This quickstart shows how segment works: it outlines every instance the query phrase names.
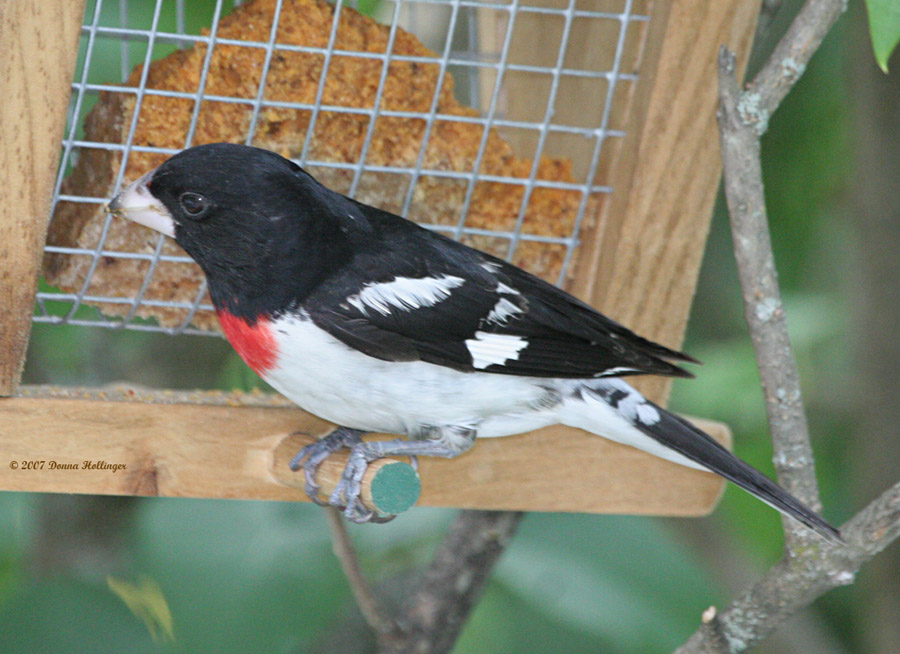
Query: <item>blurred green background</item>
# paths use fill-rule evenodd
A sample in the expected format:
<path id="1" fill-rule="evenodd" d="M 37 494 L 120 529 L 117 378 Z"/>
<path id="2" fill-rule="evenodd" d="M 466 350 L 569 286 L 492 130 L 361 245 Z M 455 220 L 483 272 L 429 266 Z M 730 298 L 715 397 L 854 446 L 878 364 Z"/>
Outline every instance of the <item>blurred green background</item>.
<path id="1" fill-rule="evenodd" d="M 0 652 L 367 652 L 372 647 L 332 551 L 322 511 L 308 504 L 170 499 L 98 498 L 0 493 Z M 900 353 L 897 322 L 900 212 L 898 200 L 900 92 L 897 74 L 882 75 L 872 57 L 862 7 L 856 2 L 829 37 L 773 121 L 763 145 L 768 204 L 781 282 L 804 385 L 827 518 L 838 525 L 900 477 L 896 370 Z M 459 653 L 580 652 L 638 653 L 671 651 L 696 629 L 701 611 L 713 603 L 720 606 L 780 557 L 780 519 L 771 509 L 731 487 L 713 516 L 703 519 L 657 519 L 610 516 L 532 514 L 526 517 L 454 651 Z M 693 381 L 676 381 L 671 406 L 680 411 L 724 421 L 733 428 L 737 454 L 772 475 L 771 454 L 758 379 L 743 319 L 726 217 L 718 204 L 685 348 L 706 363 Z M 260 383 L 221 339 L 36 324 L 28 356 L 25 382 L 98 385 L 118 381 L 172 388 L 248 388 Z M 796 616 L 757 652 L 895 652 L 900 638 L 900 558 L 896 545 L 860 573 L 856 585 L 834 591 Z M 416 509 L 385 526 L 351 527 L 366 571 L 388 597 L 399 602 L 440 539 L 454 511 Z M 154 607 L 149 625 L 126 606 L 126 591 L 112 592 L 130 586 Z M 195 31 L 204 19 L 199 3 L 186 28 Z M 110 64 L 107 80 L 122 76 L 117 64 Z"/>

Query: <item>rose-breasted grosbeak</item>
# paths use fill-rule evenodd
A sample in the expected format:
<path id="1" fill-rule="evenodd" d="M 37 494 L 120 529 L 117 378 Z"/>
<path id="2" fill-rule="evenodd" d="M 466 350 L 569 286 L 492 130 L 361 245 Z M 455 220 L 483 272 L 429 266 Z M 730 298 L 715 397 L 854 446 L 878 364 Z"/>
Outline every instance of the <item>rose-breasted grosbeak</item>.
<path id="1" fill-rule="evenodd" d="M 242 145 L 214 144 L 186 149 L 127 187 L 110 203 L 109 211 L 173 237 L 205 271 L 210 295 L 227 338 L 242 357 L 264 380 L 303 408 L 342 427 L 300 453 L 311 486 L 314 469 L 335 448 L 350 447 L 351 456 L 343 479 L 330 500 L 357 522 L 371 517 L 358 502 L 359 484 L 368 462 L 391 455 L 455 457 L 469 449 L 478 437 L 500 437 L 559 423 L 580 428 L 686 466 L 713 471 L 830 539 L 840 533 L 802 503 L 692 425 L 647 400 L 620 377 L 643 374 L 691 376 L 671 362 L 692 362 L 691 357 L 643 339 L 565 292 L 504 261 L 465 246 L 393 214 L 359 203 L 321 185 L 296 164 L 271 152 Z M 363 432 L 387 432 L 404 436 L 391 441 L 361 442 Z"/>

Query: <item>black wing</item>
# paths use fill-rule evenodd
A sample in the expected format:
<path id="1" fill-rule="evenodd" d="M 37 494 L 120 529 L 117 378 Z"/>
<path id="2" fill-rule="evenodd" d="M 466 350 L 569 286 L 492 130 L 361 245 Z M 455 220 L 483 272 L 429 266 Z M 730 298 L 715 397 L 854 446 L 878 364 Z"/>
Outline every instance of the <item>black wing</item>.
<path id="1" fill-rule="evenodd" d="M 420 360 L 461 370 L 533 376 L 578 378 L 617 375 L 652 374 L 689 377 L 693 375 L 665 360 L 696 362 L 693 358 L 646 340 L 554 286 L 510 264 L 419 227 L 404 219 L 360 205 L 378 229 L 353 260 L 332 275 L 309 298 L 304 306 L 315 323 L 343 343 L 378 359 L 397 361 Z"/>

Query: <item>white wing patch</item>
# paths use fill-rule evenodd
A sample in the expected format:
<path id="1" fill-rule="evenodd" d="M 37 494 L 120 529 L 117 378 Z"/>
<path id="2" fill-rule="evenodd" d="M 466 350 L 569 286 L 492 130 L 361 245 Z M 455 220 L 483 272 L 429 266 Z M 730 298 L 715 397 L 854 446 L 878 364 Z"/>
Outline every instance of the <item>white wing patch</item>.
<path id="1" fill-rule="evenodd" d="M 502 297 L 494 306 L 486 319 L 486 323 L 505 324 L 509 318 L 523 312 L 523 310 L 517 305 Z"/>
<path id="2" fill-rule="evenodd" d="M 520 306 L 503 297 L 501 297 L 484 320 L 486 323 L 505 324 L 509 318 L 525 312 Z M 517 290 L 501 282 L 497 282 L 496 292 L 500 294 L 515 296 L 521 295 Z M 491 264 L 482 264 L 486 266 Z"/>
<path id="3" fill-rule="evenodd" d="M 450 291 L 464 283 L 464 279 L 455 276 L 443 275 L 439 277 L 410 278 L 398 277 L 389 282 L 369 283 L 358 293 L 347 298 L 347 302 L 363 313 L 367 313 L 367 309 L 372 309 L 383 315 L 390 315 L 393 308 L 406 311 L 434 305 L 450 296 Z"/>
<path id="4" fill-rule="evenodd" d="M 510 360 L 518 360 L 519 352 L 529 344 L 526 338 L 518 336 L 503 334 L 493 334 L 476 330 L 474 338 L 464 341 L 472 358 L 472 365 L 477 369 L 483 369 L 491 365 L 501 365 Z"/>
<path id="5" fill-rule="evenodd" d="M 602 377 L 623 375 L 623 374 L 640 372 L 639 370 L 632 367 L 624 366 L 619 366 L 615 367 L 609 368 L 601 372 L 594 375 L 596 377 Z"/>

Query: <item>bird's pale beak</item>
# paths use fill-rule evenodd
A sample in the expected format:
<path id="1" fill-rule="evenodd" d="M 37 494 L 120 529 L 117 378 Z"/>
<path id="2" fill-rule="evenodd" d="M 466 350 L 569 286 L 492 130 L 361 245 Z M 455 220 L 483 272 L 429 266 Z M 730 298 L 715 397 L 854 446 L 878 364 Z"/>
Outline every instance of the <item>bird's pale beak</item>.
<path id="1" fill-rule="evenodd" d="M 127 219 L 155 230 L 167 236 L 175 238 L 175 221 L 165 205 L 151 194 L 148 187 L 153 171 L 151 171 L 129 185 L 113 198 L 106 208 L 108 213 Z"/>

